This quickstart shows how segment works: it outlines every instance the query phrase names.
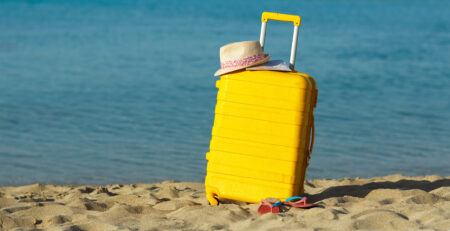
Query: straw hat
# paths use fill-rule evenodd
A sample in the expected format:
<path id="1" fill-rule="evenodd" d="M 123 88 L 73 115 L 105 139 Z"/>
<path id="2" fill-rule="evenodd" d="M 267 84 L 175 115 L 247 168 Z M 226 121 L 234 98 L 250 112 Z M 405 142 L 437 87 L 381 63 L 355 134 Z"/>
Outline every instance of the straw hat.
<path id="1" fill-rule="evenodd" d="M 227 73 L 253 66 L 265 63 L 269 60 L 270 56 L 269 54 L 264 54 L 261 46 L 258 41 L 245 41 L 241 42 L 237 42 L 228 44 L 220 48 L 220 60 L 221 68 L 215 72 L 214 76 L 218 76 Z"/>

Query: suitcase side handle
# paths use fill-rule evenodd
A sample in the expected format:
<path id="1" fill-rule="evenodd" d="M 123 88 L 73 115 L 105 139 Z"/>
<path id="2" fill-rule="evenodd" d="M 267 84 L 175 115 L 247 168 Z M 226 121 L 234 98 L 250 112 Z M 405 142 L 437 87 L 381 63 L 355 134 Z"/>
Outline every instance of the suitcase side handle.
<path id="1" fill-rule="evenodd" d="M 311 124 L 311 138 L 309 146 L 307 152 L 307 160 L 306 167 L 310 166 L 309 165 L 309 163 L 313 149 L 314 145 L 315 129 L 315 121 L 314 116 L 311 112 L 312 123 Z"/>
<path id="2" fill-rule="evenodd" d="M 298 30 L 301 23 L 301 17 L 296 15 L 290 15 L 277 13 L 267 12 L 263 12 L 261 19 L 262 23 L 261 26 L 260 43 L 263 50 L 264 50 L 265 37 L 266 33 L 266 27 L 268 20 L 286 21 L 293 22 L 294 26 L 294 29 L 292 42 L 290 59 L 290 63 L 289 67 L 293 70 L 294 70 L 295 64 L 296 53 L 298 37 Z"/>

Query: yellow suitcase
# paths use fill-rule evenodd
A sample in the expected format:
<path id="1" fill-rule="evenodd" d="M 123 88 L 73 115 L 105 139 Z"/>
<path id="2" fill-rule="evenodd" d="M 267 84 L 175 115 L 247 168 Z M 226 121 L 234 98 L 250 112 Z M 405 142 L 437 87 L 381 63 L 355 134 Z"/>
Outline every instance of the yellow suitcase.
<path id="1" fill-rule="evenodd" d="M 295 71 L 288 72 L 268 71 L 251 71 L 246 70 L 222 75 L 215 85 L 219 88 L 215 113 L 215 117 L 210 146 L 210 152 L 206 154 L 207 163 L 207 173 L 205 181 L 206 195 L 211 205 L 217 205 L 219 198 L 236 200 L 253 203 L 259 203 L 262 199 L 270 197 L 277 198 L 284 200 L 292 196 L 297 196 L 303 194 L 303 186 L 305 178 L 305 173 L 311 153 L 314 136 L 314 121 L 313 110 L 316 105 L 318 92 L 314 79 L 306 74 Z M 290 67 L 294 69 L 298 32 L 300 21 L 300 16 L 280 14 L 264 12 L 262 16 L 262 25 L 260 43 L 264 48 L 265 31 L 268 20 L 290 21 L 294 22 L 294 34 L 291 52 Z"/>

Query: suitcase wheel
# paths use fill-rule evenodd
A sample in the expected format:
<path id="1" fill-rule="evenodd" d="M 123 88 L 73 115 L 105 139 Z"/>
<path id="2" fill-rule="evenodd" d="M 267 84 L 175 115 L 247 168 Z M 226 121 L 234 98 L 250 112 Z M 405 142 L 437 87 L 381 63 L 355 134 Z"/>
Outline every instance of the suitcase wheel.
<path id="1" fill-rule="evenodd" d="M 216 206 L 219 205 L 220 201 L 218 200 L 217 195 L 211 193 L 206 195 L 208 201 L 210 205 Z"/>

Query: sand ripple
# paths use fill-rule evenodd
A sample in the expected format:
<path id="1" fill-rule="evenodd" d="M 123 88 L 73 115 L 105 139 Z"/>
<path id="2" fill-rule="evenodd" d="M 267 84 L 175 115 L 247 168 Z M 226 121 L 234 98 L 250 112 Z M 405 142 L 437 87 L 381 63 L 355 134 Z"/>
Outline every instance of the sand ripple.
<path id="1" fill-rule="evenodd" d="M 84 230 L 88 231 L 107 230 L 300 230 L 415 230 L 419 229 L 434 230 L 450 230 L 450 177 L 431 176 L 423 177 L 406 177 L 399 174 L 369 179 L 312 180 L 306 183 L 306 193 L 310 200 L 319 203 L 320 207 L 310 209 L 286 208 L 284 212 L 279 214 L 267 214 L 260 216 L 256 213 L 258 205 L 229 201 L 224 201 L 219 207 L 209 206 L 205 198 L 204 186 L 200 183 L 176 182 L 168 181 L 152 184 L 112 185 L 104 186 L 59 186 L 35 184 L 17 187 L 8 187 L 0 188 L 0 230 Z"/>

